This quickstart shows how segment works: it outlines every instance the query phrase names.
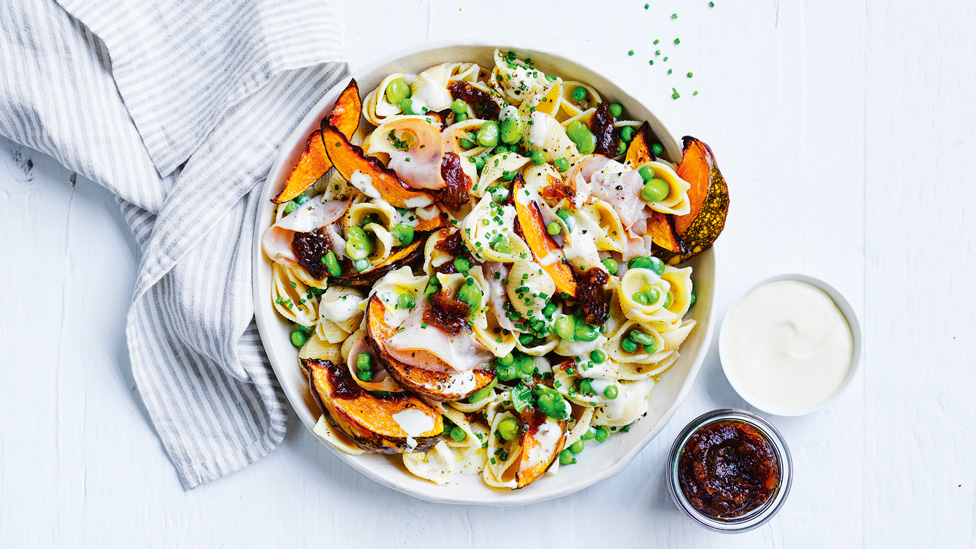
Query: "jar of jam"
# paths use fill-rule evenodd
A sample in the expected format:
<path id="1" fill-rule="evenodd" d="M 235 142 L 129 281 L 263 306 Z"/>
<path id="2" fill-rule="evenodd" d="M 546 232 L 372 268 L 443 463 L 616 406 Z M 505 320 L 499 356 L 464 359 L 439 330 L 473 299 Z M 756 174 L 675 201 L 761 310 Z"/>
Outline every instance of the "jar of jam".
<path id="1" fill-rule="evenodd" d="M 745 532 L 762 525 L 776 514 L 788 495 L 792 480 L 792 462 L 788 448 L 779 432 L 763 418 L 744 410 L 720 409 L 705 414 L 690 422 L 677 438 L 671 449 L 667 479 L 672 498 L 685 515 L 704 528 L 725 533 Z"/>

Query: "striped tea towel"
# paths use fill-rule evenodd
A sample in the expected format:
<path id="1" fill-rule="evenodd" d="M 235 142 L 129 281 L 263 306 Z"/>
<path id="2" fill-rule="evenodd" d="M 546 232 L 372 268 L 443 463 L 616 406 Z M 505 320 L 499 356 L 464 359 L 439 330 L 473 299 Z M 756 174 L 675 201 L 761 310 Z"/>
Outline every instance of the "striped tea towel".
<path id="1" fill-rule="evenodd" d="M 346 73 L 337 18 L 327 0 L 233 0 L 128 2 L 124 0 L 7 0 L 0 3 L 0 135 L 53 156 L 66 166 L 115 192 L 124 215 L 143 251 L 127 322 L 127 338 L 135 380 L 159 436 L 187 490 L 241 468 L 271 452 L 283 439 L 287 415 L 284 397 L 272 373 L 254 325 L 251 292 L 251 237 L 260 187 L 280 143 L 320 97 Z"/>

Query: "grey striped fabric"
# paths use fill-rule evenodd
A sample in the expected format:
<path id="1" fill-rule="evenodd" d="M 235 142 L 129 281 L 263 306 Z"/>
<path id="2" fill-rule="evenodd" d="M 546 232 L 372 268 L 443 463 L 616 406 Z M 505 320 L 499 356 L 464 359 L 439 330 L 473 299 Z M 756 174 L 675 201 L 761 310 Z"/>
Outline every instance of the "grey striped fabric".
<path id="1" fill-rule="evenodd" d="M 135 378 L 154 425 L 184 484 L 188 489 L 241 468 L 266 455 L 283 440 L 287 415 L 286 401 L 272 373 L 254 325 L 250 270 L 251 231 L 257 210 L 258 189 L 282 140 L 323 94 L 346 74 L 337 19 L 326 2 L 292 0 L 128 3 L 122 1 L 10 0 L 0 3 L 0 132 L 14 141 L 52 155 L 66 166 L 109 188 L 118 198 L 121 210 L 143 252 L 127 324 L 127 338 Z"/>

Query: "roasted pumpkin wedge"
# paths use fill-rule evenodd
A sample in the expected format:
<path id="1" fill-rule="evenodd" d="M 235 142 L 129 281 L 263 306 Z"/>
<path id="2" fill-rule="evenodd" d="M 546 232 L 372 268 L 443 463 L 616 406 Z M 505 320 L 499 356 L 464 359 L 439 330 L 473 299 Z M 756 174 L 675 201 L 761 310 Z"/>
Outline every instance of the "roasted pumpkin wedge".
<path id="1" fill-rule="evenodd" d="M 723 230 L 730 202 L 727 184 L 718 167 L 713 153 L 707 144 L 695 138 L 687 136 L 683 138 L 683 157 L 675 173 L 691 185 L 688 194 L 692 210 L 686 215 L 674 217 L 675 229 L 687 253 L 669 255 L 661 258 L 671 264 L 676 264 L 685 261 L 709 248 L 714 242 Z"/>
<path id="2" fill-rule="evenodd" d="M 531 408 L 525 408 L 521 413 L 523 431 L 520 443 L 522 449 L 515 478 L 518 489 L 526 486 L 536 480 L 547 471 L 563 448 L 565 440 L 567 422 L 551 419 L 539 410 Z"/>
<path id="3" fill-rule="evenodd" d="M 657 159 L 650 148 L 651 134 L 649 124 L 645 121 L 634 135 L 631 142 L 628 147 L 625 158 L 625 163 L 630 167 L 635 169 L 645 163 Z"/>
<path id="4" fill-rule="evenodd" d="M 426 239 L 426 234 L 418 234 L 412 243 L 395 251 L 380 264 L 365 272 L 361 273 L 354 270 L 348 262 L 344 262 L 342 274 L 336 278 L 331 278 L 332 282 L 340 286 L 357 287 L 370 287 L 380 278 L 389 272 L 411 263 L 423 253 L 423 245 Z"/>
<path id="5" fill-rule="evenodd" d="M 302 359 L 302 365 L 309 373 L 309 382 L 314 397 L 331 424 L 345 434 L 358 446 L 368 451 L 387 454 L 428 451 L 442 439 L 443 420 L 441 415 L 419 399 L 406 393 L 394 393 L 384 396 L 377 396 L 362 389 L 352 378 L 347 368 L 327 360 Z"/>
<path id="6" fill-rule="evenodd" d="M 396 328 L 388 325 L 386 321 L 386 309 L 379 297 L 374 295 L 370 300 L 367 309 L 367 338 L 389 374 L 408 390 L 437 401 L 453 401 L 466 398 L 491 384 L 495 377 L 494 372 L 483 370 L 473 370 L 474 384 L 466 386 L 458 381 L 461 375 L 424 369 L 405 364 L 390 355 L 383 344 L 395 334 Z"/>
<path id="7" fill-rule="evenodd" d="M 516 197 L 514 201 L 519 225 L 523 236 L 535 259 L 552 278 L 558 291 L 576 297 L 576 286 L 573 271 L 571 266 L 559 260 L 553 261 L 544 260 L 551 254 L 561 254 L 559 247 L 547 233 L 541 212 L 536 204 L 520 200 L 519 195 L 524 185 L 520 172 L 513 179 L 512 196 Z"/>
<path id="8" fill-rule="evenodd" d="M 328 157 L 340 175 L 355 186 L 363 179 L 367 179 L 383 200 L 398 208 L 411 208 L 430 206 L 434 201 L 428 194 L 408 187 L 399 177 L 394 170 L 387 168 L 378 158 L 366 155 L 362 148 L 352 144 L 342 132 L 327 120 L 323 118 L 321 126 L 322 137 Z"/>
<path id="9" fill-rule="evenodd" d="M 272 201 L 276 203 L 284 203 L 293 199 L 303 192 L 331 168 L 332 163 L 327 156 L 321 136 L 321 130 L 316 130 L 309 137 L 298 163 L 293 169 L 288 178 L 284 187 Z M 357 82 L 353 79 L 338 97 L 329 117 L 330 122 L 338 128 L 348 139 L 358 128 L 362 107 Z"/>

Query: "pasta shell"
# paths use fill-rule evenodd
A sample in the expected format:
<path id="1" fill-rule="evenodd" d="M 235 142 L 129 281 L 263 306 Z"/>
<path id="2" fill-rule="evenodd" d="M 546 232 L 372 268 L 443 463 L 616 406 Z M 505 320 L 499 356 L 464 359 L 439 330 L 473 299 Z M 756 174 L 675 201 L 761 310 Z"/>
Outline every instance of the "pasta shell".
<path id="1" fill-rule="evenodd" d="M 523 318 L 534 318 L 541 317 L 541 311 L 549 302 L 556 289 L 553 279 L 539 264 L 532 261 L 515 261 L 509 271 L 507 289 L 507 293 L 511 304 Z"/>
<path id="2" fill-rule="evenodd" d="M 644 324 L 661 323 L 671 323 L 679 317 L 663 306 L 671 286 L 666 280 L 662 280 L 655 272 L 649 269 L 628 269 L 620 281 L 619 302 L 621 309 L 628 319 L 640 322 Z M 657 288 L 658 298 L 656 302 L 645 304 L 639 302 L 634 299 L 635 294 L 646 294 L 645 290 L 649 285 Z"/>
<path id="3" fill-rule="evenodd" d="M 393 105 L 386 100 L 386 90 L 390 83 L 399 78 L 405 78 L 404 73 L 394 73 L 387 76 L 380 84 L 377 88 L 368 94 L 364 101 L 363 108 L 363 114 L 367 120 L 375 126 L 379 126 L 393 117 L 401 114 L 402 111 L 398 105 Z"/>
<path id="4" fill-rule="evenodd" d="M 561 78 L 556 78 L 544 93 L 539 94 L 532 97 L 520 106 L 519 111 L 523 118 L 527 120 L 531 112 L 541 112 L 549 115 L 555 117 L 559 116 L 562 97 L 563 82 Z"/>
<path id="5" fill-rule="evenodd" d="M 560 92 L 561 96 L 560 108 L 562 109 L 564 116 L 571 118 L 589 110 L 594 110 L 602 100 L 598 91 L 594 88 L 586 83 L 575 81 L 563 81 Z M 578 88 L 582 88 L 586 90 L 586 98 L 582 101 L 577 101 L 573 99 L 572 94 Z"/>
<path id="6" fill-rule="evenodd" d="M 527 147 L 532 150 L 543 150 L 549 159 L 568 159 L 579 156 L 577 146 L 568 136 L 564 127 L 552 115 L 537 111 L 530 114 L 525 134 Z"/>
<path id="7" fill-rule="evenodd" d="M 524 62 L 518 59 L 509 62 L 497 49 L 495 55 L 495 66 L 491 75 L 490 82 L 493 88 L 500 93 L 507 102 L 517 106 L 534 96 L 541 94 L 550 86 L 551 82 L 545 78 L 545 74 L 537 69 L 525 66 Z"/>
<path id="8" fill-rule="evenodd" d="M 606 251 L 623 252 L 626 240 L 626 235 L 621 221 L 615 210 L 607 203 L 599 199 L 595 199 L 592 203 L 585 205 L 581 210 L 591 218 L 595 220 L 601 230 L 594 241 L 599 250 Z"/>
<path id="9" fill-rule="evenodd" d="M 426 452 L 408 452 L 403 454 L 403 461 L 406 468 L 414 475 L 439 485 L 449 484 L 455 470 L 455 460 L 453 452 L 446 442 L 442 440 L 431 449 Z"/>
<path id="10" fill-rule="evenodd" d="M 453 100 L 447 87 L 452 75 L 453 69 L 457 67 L 458 63 L 445 63 L 428 68 L 421 72 L 411 85 L 411 97 L 418 107 L 425 107 L 432 111 L 440 111 L 450 107 Z M 421 112 L 415 107 L 415 112 Z"/>
<path id="11" fill-rule="evenodd" d="M 677 318 L 682 318 L 688 311 L 691 305 L 691 297 L 693 290 L 693 284 L 691 278 L 692 268 L 688 267 L 680 269 L 671 266 L 667 266 L 664 274 L 660 277 L 669 283 L 672 300 L 668 310 L 675 314 Z"/>
<path id="12" fill-rule="evenodd" d="M 503 356 L 511 352 L 516 348 L 516 336 L 514 332 L 501 328 L 498 321 L 495 313 L 490 307 L 486 307 L 481 316 L 484 322 L 476 322 L 472 329 L 474 334 L 481 344 L 496 356 Z M 483 328 L 480 324 L 484 324 Z"/>
<path id="13" fill-rule="evenodd" d="M 518 440 L 510 441 L 504 441 L 501 437 L 496 435 L 498 431 L 498 424 L 502 421 L 509 418 L 518 419 L 515 415 L 507 411 L 495 415 L 491 423 L 489 438 L 488 455 L 494 457 L 494 464 L 490 459 L 484 470 L 483 479 L 487 485 L 500 488 L 513 488 L 517 487 L 516 475 L 521 454 L 521 447 Z M 507 459 L 501 460 L 502 450 L 507 455 Z"/>
<path id="14" fill-rule="evenodd" d="M 340 431 L 332 428 L 325 416 L 321 415 L 313 429 L 313 433 L 321 439 L 344 453 L 351 455 L 360 455 L 366 452 L 352 442 L 349 438 Z"/>
<path id="15" fill-rule="evenodd" d="M 659 202 L 650 203 L 649 207 L 653 210 L 663 213 L 677 215 L 685 215 L 689 213 L 691 207 L 688 195 L 690 184 L 679 177 L 669 163 L 661 161 L 651 161 L 640 166 L 650 166 L 654 172 L 654 177 L 666 180 L 670 188 L 669 194 Z"/>
<path id="16" fill-rule="evenodd" d="M 305 271 L 299 267 L 293 268 L 286 267 L 278 263 L 272 263 L 272 300 L 276 309 L 281 316 L 291 321 L 304 326 L 314 326 L 318 320 L 317 302 L 308 290 L 308 287 L 303 280 L 299 280 L 295 273 Z"/>
<path id="17" fill-rule="evenodd" d="M 620 383 L 617 398 L 600 407 L 596 408 L 592 422 L 596 425 L 609 426 L 623 426 L 632 423 L 647 411 L 647 401 L 655 383 L 651 378 L 637 381 Z"/>
<path id="18" fill-rule="evenodd" d="M 362 228 L 366 233 L 372 233 L 374 247 L 373 252 L 367 258 L 373 266 L 381 264 L 389 257 L 393 250 L 394 246 L 394 242 L 392 234 L 385 228 L 381 225 L 376 223 L 369 223 Z"/>
<path id="19" fill-rule="evenodd" d="M 365 304 L 365 297 L 359 290 L 345 287 L 331 287 L 320 297 L 319 306 L 319 321 L 315 332 L 323 339 L 332 343 L 342 342 L 349 334 L 357 330 L 364 316 Z"/>
<path id="20" fill-rule="evenodd" d="M 647 364 L 660 360 L 660 351 L 664 346 L 664 342 L 660 334 L 653 328 L 633 321 L 629 321 L 620 327 L 609 339 L 604 346 L 603 349 L 610 358 L 619 363 L 632 363 Z M 635 352 L 627 352 L 622 345 L 623 340 L 627 338 L 628 334 L 634 329 L 638 329 L 651 336 L 655 341 L 655 348 L 653 353 L 648 353 L 643 346 L 638 346 Z"/>
<path id="21" fill-rule="evenodd" d="M 351 206 L 347 212 L 346 217 L 346 222 L 347 226 L 362 226 L 363 219 L 368 216 L 372 215 L 376 222 L 386 230 L 390 230 L 399 220 L 399 216 L 395 208 L 385 201 L 381 199 L 374 198 L 367 202 L 359 202 Z"/>
<path id="22" fill-rule="evenodd" d="M 320 337 L 317 333 L 313 333 L 308 339 L 299 352 L 299 359 L 311 359 L 328 360 L 336 364 L 342 363 L 341 344 L 330 342 Z"/>
<path id="23" fill-rule="evenodd" d="M 592 418 L 594 414 L 594 409 L 591 407 L 583 410 L 572 429 L 567 435 L 564 447 L 567 448 L 577 441 L 581 440 L 582 437 L 589 429 Z"/>
<path id="24" fill-rule="evenodd" d="M 487 159 L 481 175 L 477 182 L 473 185 L 471 194 L 481 197 L 483 197 L 493 184 L 501 180 L 504 172 L 515 172 L 520 170 L 530 159 L 515 153 L 503 153 L 497 154 Z M 503 186 L 507 189 L 507 184 Z"/>
<path id="25" fill-rule="evenodd" d="M 659 375 L 672 366 L 679 357 L 678 351 L 669 352 L 665 351 L 662 358 L 654 362 L 646 364 L 627 363 L 617 365 L 619 379 L 626 380 L 637 380 L 649 378 Z"/>
<path id="26" fill-rule="evenodd" d="M 554 334 L 551 334 L 545 338 L 544 343 L 536 346 L 530 347 L 524 345 L 516 338 L 516 347 L 525 354 L 536 357 L 540 357 L 543 356 L 554 349 L 558 343 L 559 337 Z"/>
<path id="27" fill-rule="evenodd" d="M 662 350 L 665 351 L 677 351 L 682 342 L 687 338 L 696 323 L 695 321 L 690 319 L 683 322 L 678 329 L 663 332 L 660 334 L 664 343 Z"/>
<path id="28" fill-rule="evenodd" d="M 461 223 L 463 237 L 468 247 L 479 261 L 491 261 L 510 263 L 531 257 L 531 252 L 525 242 L 514 231 L 516 212 L 513 205 L 500 205 L 494 202 L 491 195 L 485 195 Z M 507 248 L 501 248 L 500 244 L 507 244 Z"/>

